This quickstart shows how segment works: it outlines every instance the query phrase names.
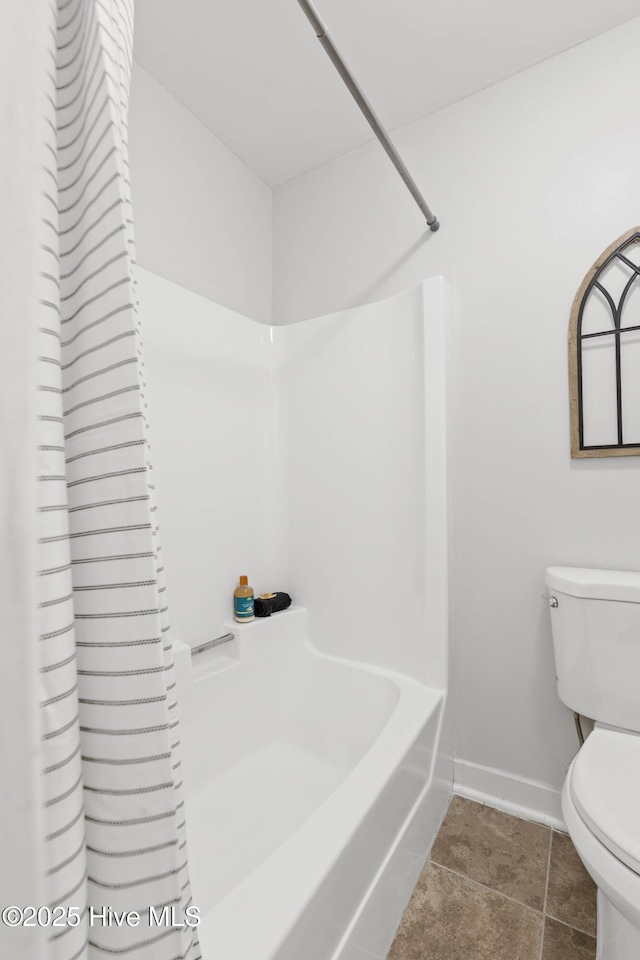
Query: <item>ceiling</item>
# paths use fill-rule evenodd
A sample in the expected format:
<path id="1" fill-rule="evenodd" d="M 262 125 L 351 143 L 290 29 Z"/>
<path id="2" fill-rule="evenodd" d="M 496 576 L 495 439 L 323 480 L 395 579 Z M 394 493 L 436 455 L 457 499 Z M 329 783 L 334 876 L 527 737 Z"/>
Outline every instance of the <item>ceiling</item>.
<path id="1" fill-rule="evenodd" d="M 296 0 L 180 0 L 136 0 L 135 59 L 268 184 L 275 184 L 347 152 L 372 139 L 372 133 L 317 40 Z M 388 130 L 395 129 L 640 15 L 640 0 L 438 0 L 317 0 L 316 6 L 334 41 Z"/>

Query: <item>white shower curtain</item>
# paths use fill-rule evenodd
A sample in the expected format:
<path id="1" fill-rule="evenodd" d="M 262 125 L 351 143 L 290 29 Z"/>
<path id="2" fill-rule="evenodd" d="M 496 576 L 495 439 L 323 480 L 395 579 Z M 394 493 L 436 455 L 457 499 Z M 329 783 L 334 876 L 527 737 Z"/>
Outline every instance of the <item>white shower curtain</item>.
<path id="1" fill-rule="evenodd" d="M 38 311 L 38 657 L 47 906 L 77 909 L 81 920 L 47 930 L 46 957 L 55 960 L 113 957 L 196 960 L 200 955 L 196 928 L 172 926 L 163 906 L 174 907 L 176 923 L 184 921 L 185 907 L 192 905 L 188 875 L 174 674 L 148 449 L 144 373 L 135 299 L 134 254 L 127 156 L 127 117 L 133 34 L 133 0 L 60 0 L 51 9 L 51 38 L 46 97 L 47 121 L 45 210 L 41 235 L 41 296 Z M 105 910 L 138 912 L 141 921 L 119 925 Z M 153 905 L 160 923 L 148 916 Z"/>

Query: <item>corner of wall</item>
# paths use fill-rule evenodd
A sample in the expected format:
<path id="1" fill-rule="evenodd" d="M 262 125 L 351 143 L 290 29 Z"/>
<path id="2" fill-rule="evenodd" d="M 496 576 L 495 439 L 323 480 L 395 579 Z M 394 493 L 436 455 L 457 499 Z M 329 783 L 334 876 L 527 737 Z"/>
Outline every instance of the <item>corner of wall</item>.
<path id="1" fill-rule="evenodd" d="M 533 820 L 566 832 L 561 806 L 561 791 L 551 785 L 502 770 L 492 768 L 461 759 L 456 757 L 454 761 L 454 778 L 453 793 L 506 812 L 523 819 Z"/>
<path id="2" fill-rule="evenodd" d="M 130 161 L 138 262 L 144 268 L 216 303 L 264 324 L 270 323 L 272 291 L 272 190 L 252 169 L 138 62 L 134 60 L 129 122 Z"/>

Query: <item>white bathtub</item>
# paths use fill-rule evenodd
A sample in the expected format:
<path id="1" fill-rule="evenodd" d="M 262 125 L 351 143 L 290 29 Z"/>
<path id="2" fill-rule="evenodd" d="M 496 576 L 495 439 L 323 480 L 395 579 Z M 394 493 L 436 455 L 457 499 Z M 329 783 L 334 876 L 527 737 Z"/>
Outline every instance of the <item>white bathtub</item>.
<path id="1" fill-rule="evenodd" d="M 191 659 L 189 646 L 174 644 L 180 700 L 189 856 L 194 902 L 201 912 L 200 936 L 204 960 L 330 960 L 341 956 L 358 918 L 399 841 L 429 795 L 444 695 L 401 675 L 322 655 L 307 640 L 305 609 L 295 608 L 248 625 L 228 624 L 236 639 Z M 419 845 L 424 856 L 433 837 L 422 838 Z"/>

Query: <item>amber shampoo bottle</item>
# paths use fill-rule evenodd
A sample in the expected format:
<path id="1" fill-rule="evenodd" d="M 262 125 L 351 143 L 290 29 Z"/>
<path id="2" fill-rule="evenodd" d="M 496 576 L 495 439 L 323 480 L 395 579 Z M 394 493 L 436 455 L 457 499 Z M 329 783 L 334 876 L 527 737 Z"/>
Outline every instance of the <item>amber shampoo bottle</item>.
<path id="1" fill-rule="evenodd" d="M 240 576 L 239 583 L 234 592 L 234 610 L 235 620 L 240 623 L 245 623 L 255 619 L 254 606 L 254 589 L 248 585 L 248 576 Z"/>

